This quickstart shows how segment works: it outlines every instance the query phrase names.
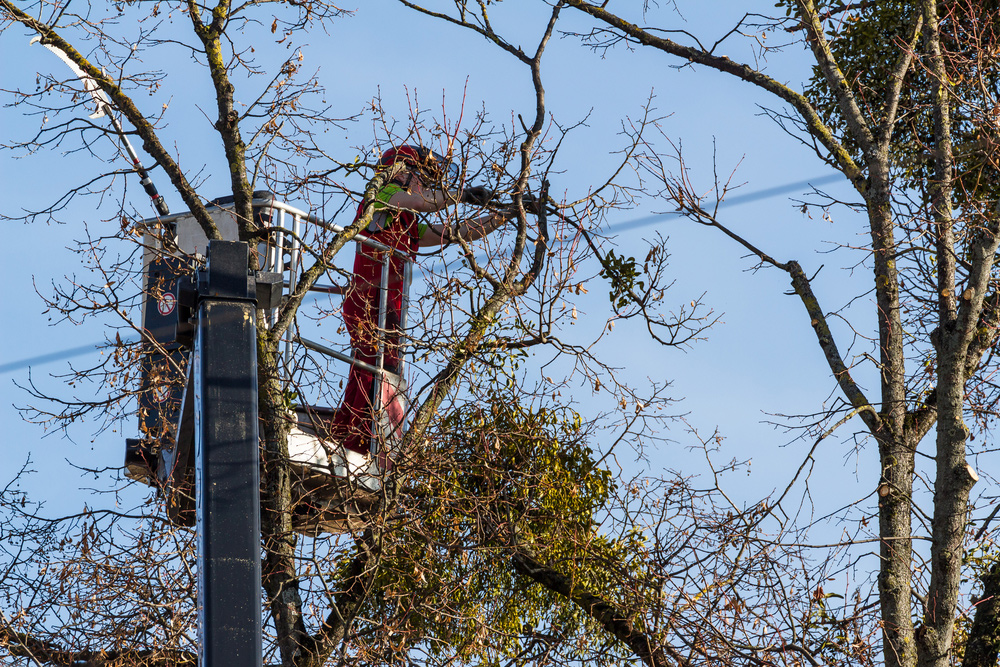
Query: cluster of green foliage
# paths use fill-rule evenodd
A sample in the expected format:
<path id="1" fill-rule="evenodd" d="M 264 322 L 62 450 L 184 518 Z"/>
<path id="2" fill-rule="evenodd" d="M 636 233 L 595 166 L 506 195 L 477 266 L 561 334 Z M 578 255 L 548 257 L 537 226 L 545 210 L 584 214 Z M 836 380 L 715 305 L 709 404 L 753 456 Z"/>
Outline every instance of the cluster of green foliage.
<path id="1" fill-rule="evenodd" d="M 617 311 L 626 307 L 633 299 L 631 294 L 636 288 L 641 291 L 645 289 L 645 283 L 638 279 L 642 274 L 634 257 L 625 257 L 621 255 L 616 255 L 612 249 L 602 261 L 602 269 L 599 275 L 609 281 L 611 288 L 609 295 L 610 302 Z"/>
<path id="2" fill-rule="evenodd" d="M 442 420 L 438 437 L 428 443 L 420 476 L 412 481 L 408 504 L 401 511 L 398 530 L 383 551 L 371 618 L 393 618 L 398 624 L 401 650 L 416 645 L 435 654 L 452 654 L 462 662 L 490 665 L 502 665 L 540 641 L 577 643 L 589 652 L 595 649 L 593 621 L 574 604 L 515 571 L 511 560 L 525 550 L 591 592 L 613 599 L 622 574 L 613 564 L 634 563 L 628 570 L 640 567 L 641 535 L 614 538 L 600 534 L 600 516 L 616 488 L 610 471 L 600 466 L 586 440 L 580 415 L 571 410 L 523 407 L 512 393 L 494 394 L 485 402 L 460 406 Z M 609 637 L 602 649 L 616 654 L 622 650 Z"/>
<path id="3" fill-rule="evenodd" d="M 954 0 L 940 4 L 941 32 L 946 59 L 957 182 L 956 201 L 961 207 L 981 198 L 995 198 L 998 184 L 987 147 L 995 142 L 987 121 L 993 113 L 993 101 L 1000 97 L 1000 78 L 991 49 L 1000 33 L 1000 0 Z M 838 3 L 816 1 L 818 11 L 829 17 L 825 25 L 831 50 L 864 113 L 879 125 L 884 120 L 887 102 L 885 91 L 901 58 L 906 54 L 922 10 L 920 3 L 906 0 L 887 0 L 883 2 L 859 3 L 846 9 Z M 915 41 L 914 63 L 907 73 L 899 101 L 899 110 L 890 147 L 892 162 L 907 188 L 920 193 L 933 178 L 932 77 L 922 53 L 923 41 Z M 860 162 L 860 149 L 851 139 L 826 80 L 817 64 L 806 92 L 826 124 Z M 782 0 L 776 5 L 791 13 L 796 0 Z"/>

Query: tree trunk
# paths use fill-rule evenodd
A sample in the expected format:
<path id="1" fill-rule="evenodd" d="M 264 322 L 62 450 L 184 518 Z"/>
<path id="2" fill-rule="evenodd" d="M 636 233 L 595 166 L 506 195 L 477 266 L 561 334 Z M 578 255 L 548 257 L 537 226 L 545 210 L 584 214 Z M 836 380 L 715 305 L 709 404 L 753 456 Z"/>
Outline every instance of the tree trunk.
<path id="1" fill-rule="evenodd" d="M 278 341 L 271 331 L 262 330 L 258 337 L 259 412 L 262 422 L 263 459 L 262 480 L 263 488 L 261 526 L 265 557 L 262 570 L 264 588 L 267 594 L 268 604 L 276 630 L 282 665 L 294 665 L 302 653 L 308 638 L 302 615 L 302 605 L 295 565 L 296 536 L 292 529 L 291 510 L 291 487 L 287 443 L 288 426 L 280 377 Z"/>

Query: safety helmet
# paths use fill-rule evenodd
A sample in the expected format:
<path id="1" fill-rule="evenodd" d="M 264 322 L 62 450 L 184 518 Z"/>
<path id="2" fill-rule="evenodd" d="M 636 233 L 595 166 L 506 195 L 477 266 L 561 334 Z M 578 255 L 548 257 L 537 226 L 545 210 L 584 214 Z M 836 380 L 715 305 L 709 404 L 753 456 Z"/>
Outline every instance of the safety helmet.
<path id="1" fill-rule="evenodd" d="M 384 152 L 378 162 L 378 169 L 384 169 L 397 162 L 403 162 L 412 171 L 417 172 L 426 183 L 440 183 L 444 181 L 443 185 L 452 185 L 457 183 L 460 175 L 458 166 L 439 154 L 422 146 L 403 145 L 389 149 Z"/>

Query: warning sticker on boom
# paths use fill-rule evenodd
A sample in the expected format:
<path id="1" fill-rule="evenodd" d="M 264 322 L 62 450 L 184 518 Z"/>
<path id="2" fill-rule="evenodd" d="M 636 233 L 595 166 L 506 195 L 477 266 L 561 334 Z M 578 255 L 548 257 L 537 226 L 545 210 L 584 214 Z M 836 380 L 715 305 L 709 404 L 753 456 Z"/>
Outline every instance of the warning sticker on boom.
<path id="1" fill-rule="evenodd" d="M 176 298 L 174 294 L 170 292 L 165 292 L 158 301 L 157 308 L 161 316 L 168 316 L 174 311 L 176 304 Z"/>

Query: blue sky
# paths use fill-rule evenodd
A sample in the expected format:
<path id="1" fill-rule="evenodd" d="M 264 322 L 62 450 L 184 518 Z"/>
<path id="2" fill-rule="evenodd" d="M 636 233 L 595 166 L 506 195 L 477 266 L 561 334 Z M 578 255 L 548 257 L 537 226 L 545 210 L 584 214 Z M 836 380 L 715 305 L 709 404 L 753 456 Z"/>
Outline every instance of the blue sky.
<path id="1" fill-rule="evenodd" d="M 653 93 L 665 135 L 682 144 L 694 181 L 709 190 L 714 156 L 721 174 L 737 169 L 734 182 L 743 184 L 722 219 L 779 260 L 798 259 L 809 275 L 825 265 L 814 287 L 828 311 L 846 305 L 865 276 L 845 271 L 861 257 L 844 253 L 822 254 L 864 232 L 864 219 L 840 208 L 831 221 L 803 215 L 791 200 L 807 192 L 806 181 L 845 194 L 844 184 L 810 152 L 762 115 L 758 105 L 779 105 L 750 85 L 706 69 L 675 69 L 676 61 L 652 51 L 594 53 L 567 37 L 554 39 L 545 57 L 544 74 L 550 113 L 563 125 L 590 118 L 567 142 L 560 161 L 565 173 L 553 178 L 553 191 L 579 196 L 611 169 L 623 119 L 640 115 L 644 103 Z M 771 268 L 754 273 L 744 251 L 722 235 L 667 214 L 651 224 L 652 213 L 669 210 L 667 203 L 644 199 L 635 209 L 616 213 L 609 222 L 625 255 L 645 253 L 642 238 L 669 237 L 671 277 L 677 281 L 667 298 L 681 304 L 701 295 L 723 319 L 706 340 L 685 351 L 660 348 L 649 342 L 641 327 L 624 325 L 603 345 L 602 354 L 636 382 L 670 380 L 689 423 L 707 436 L 717 427 L 726 439 L 723 458 L 753 458 L 752 474 L 737 485 L 746 500 L 784 484 L 782 475 L 797 467 L 808 445 L 765 423 L 771 413 L 808 414 L 832 404 L 834 385 L 798 299 L 784 294 L 789 288 L 788 276 Z M 55 507 L 87 499 L 92 482 L 78 477 L 63 460 L 88 468 L 119 466 L 125 437 L 134 437 L 134 419 L 122 431 L 108 431 L 93 439 L 94 423 L 74 426 L 71 440 L 23 422 L 13 407 L 31 402 L 15 385 L 32 378 L 47 388 L 60 386 L 50 375 L 95 359 L 96 351 L 66 359 L 45 359 L 85 348 L 109 333 L 100 323 L 52 326 L 37 294 L 78 271 L 79 258 L 65 249 L 84 233 L 107 233 L 90 202 L 78 201 L 60 215 L 66 224 L 5 223 L 1 266 L 8 322 L 0 335 L 0 418 L 5 427 L 3 479 L 31 453 L 38 487 Z M 327 34 L 317 30 L 302 49 L 305 68 L 319 68 L 329 102 L 348 116 L 378 94 L 389 111 L 403 119 L 415 95 L 423 108 L 457 111 L 464 94 L 466 109 L 486 108 L 497 123 L 510 123 L 518 112 L 528 119 L 534 111 L 526 68 L 475 35 L 428 20 L 386 0 L 360 6 L 356 16 L 336 22 Z M 204 163 L 205 193 L 226 194 L 226 177 L 207 115 L 213 114 L 206 74 L 170 52 L 145 56 L 170 72 L 161 89 L 136 99 L 150 114 L 169 104 L 163 137 L 193 171 Z M 0 191 L 5 211 L 43 207 L 58 193 L 97 174 L 103 166 L 89 154 L 61 154 L 58 149 L 13 160 L 10 153 L 0 155 Z M 65 75 L 62 64 L 19 30 L 7 28 L 0 36 L 0 61 L 21 63 L 17 71 L 4 67 L 2 88 L 33 85 L 36 71 Z M 683 2 L 684 20 L 663 9 L 677 26 L 714 40 L 745 12 L 745 1 Z M 642 466 L 701 469 L 701 463 L 685 448 L 697 441 L 679 425 L 664 435 L 672 441 Z M 539 13 L 513 2 L 494 7 L 497 26 L 518 32 L 526 49 L 540 33 Z M 806 58 L 797 47 L 789 47 L 765 65 L 772 77 L 797 85 L 809 75 Z M 354 147 L 372 140 L 372 125 L 360 122 L 326 135 L 331 153 L 351 159 Z M 838 490 L 863 495 L 875 487 L 876 474 L 868 471 L 856 486 L 853 462 L 848 456 L 846 474 L 835 479 Z M 30 133 L 35 122 L 6 107 L 0 113 L 4 141 Z M 820 450 L 821 466 L 842 467 L 851 444 L 832 443 Z M 283 45 L 255 44 L 260 61 L 273 70 L 287 54 Z M 586 316 L 603 323 L 601 289 L 593 289 Z M 867 298 L 849 312 L 863 330 L 870 323 Z M 158 186 L 175 212 L 182 205 L 159 174 Z M 737 38 L 725 53 L 737 60 L 750 57 Z M 565 30 L 582 29 L 588 22 L 567 12 Z M 133 204 L 142 215 L 152 213 L 137 187 Z M 851 341 L 846 325 L 840 327 L 842 351 Z M 581 388 L 577 399 L 587 408 L 590 393 Z M 856 352 L 869 350 L 862 340 Z"/>

